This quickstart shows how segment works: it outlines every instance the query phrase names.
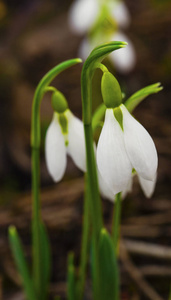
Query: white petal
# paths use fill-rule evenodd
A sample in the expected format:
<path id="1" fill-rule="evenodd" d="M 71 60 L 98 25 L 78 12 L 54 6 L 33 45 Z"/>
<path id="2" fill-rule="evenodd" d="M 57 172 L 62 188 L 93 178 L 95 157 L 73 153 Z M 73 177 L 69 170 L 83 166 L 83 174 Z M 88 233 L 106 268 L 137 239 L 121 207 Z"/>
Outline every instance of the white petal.
<path id="1" fill-rule="evenodd" d="M 153 180 L 155 176 L 157 168 L 158 162 L 157 154 L 155 146 L 153 141 L 151 137 L 144 127 L 137 121 L 133 118 L 124 105 L 121 105 L 121 109 L 123 113 L 123 118 L 124 138 L 126 150 L 133 167 L 142 178 L 149 180 Z"/>
<path id="2" fill-rule="evenodd" d="M 128 42 L 128 45 L 124 48 L 122 48 L 111 53 L 110 55 L 111 59 L 114 63 L 114 65 L 120 72 L 127 73 L 131 71 L 134 67 L 136 62 L 136 56 L 134 47 L 132 43 L 128 37 L 124 34 L 120 32 L 116 32 L 111 39 L 112 40 L 119 41 L 123 41 Z"/>
<path id="3" fill-rule="evenodd" d="M 57 182 L 61 180 L 64 174 L 66 167 L 66 149 L 65 144 L 64 137 L 62 133 L 61 128 L 58 121 L 58 116 L 55 112 L 53 118 L 53 119 L 48 129 L 46 134 L 45 145 L 45 155 L 47 167 L 49 172 L 53 179 Z"/>
<path id="4" fill-rule="evenodd" d="M 129 26 L 130 22 L 130 15 L 128 10 L 125 4 L 125 3 L 120 1 L 120 2 L 115 3 L 115 5 L 113 5 L 112 11 L 112 15 L 119 26 L 120 27 L 121 27 L 125 28 Z M 112 4 L 114 4 L 113 2 Z"/>
<path id="5" fill-rule="evenodd" d="M 67 152 L 71 157 L 78 168 L 85 172 L 86 170 L 86 154 L 85 147 L 84 130 L 82 121 L 80 120 L 72 114 L 70 110 L 67 110 L 67 112 L 65 114 L 68 120 L 68 143 Z"/>
<path id="6" fill-rule="evenodd" d="M 69 13 L 69 22 L 72 30 L 77 33 L 80 34 L 84 34 L 93 24 L 94 23 L 99 10 L 99 6 L 97 0 L 78 0 L 72 3 Z"/>
<path id="7" fill-rule="evenodd" d="M 98 179 L 100 192 L 102 196 L 103 197 L 113 202 L 114 202 L 115 196 L 115 195 L 108 185 L 103 178 L 100 173 L 99 171 L 98 174 Z"/>
<path id="8" fill-rule="evenodd" d="M 146 180 L 140 176 L 138 176 L 139 182 L 144 193 L 147 198 L 150 198 L 152 195 L 154 191 L 156 183 L 157 177 L 157 175 L 155 175 L 155 179 L 154 177 L 153 181 L 149 180 Z"/>
<path id="9" fill-rule="evenodd" d="M 104 125 L 102 129 L 98 143 L 97 150 L 97 164 L 100 172 L 102 176 L 114 194 L 118 193 L 125 189 L 131 176 L 132 171 L 132 167 L 128 158 L 125 148 L 123 137 L 123 133 L 118 122 L 116 120 L 113 113 L 113 109 L 107 109 L 105 119 Z"/>

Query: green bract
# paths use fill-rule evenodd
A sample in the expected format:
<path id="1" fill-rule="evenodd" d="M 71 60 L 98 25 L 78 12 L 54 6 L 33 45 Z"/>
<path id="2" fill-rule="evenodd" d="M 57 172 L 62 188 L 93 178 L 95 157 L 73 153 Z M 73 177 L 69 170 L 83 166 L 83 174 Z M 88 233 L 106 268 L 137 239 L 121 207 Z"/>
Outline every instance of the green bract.
<path id="1" fill-rule="evenodd" d="M 68 132 L 68 121 L 64 113 L 62 113 L 58 115 L 59 124 L 60 124 L 62 131 L 62 132 L 65 136 Z M 68 142 L 67 140 L 66 143 L 66 147 L 68 143 Z"/>
<path id="2" fill-rule="evenodd" d="M 101 88 L 103 100 L 107 108 L 113 108 L 117 107 L 121 104 L 122 100 L 122 95 L 121 91 L 120 86 L 116 78 L 109 72 L 104 72 L 101 83 Z"/>
<path id="3" fill-rule="evenodd" d="M 120 108 L 121 107 L 116 107 L 113 111 L 114 115 L 120 126 L 123 131 L 123 117 L 122 112 Z"/>
<path id="4" fill-rule="evenodd" d="M 68 107 L 68 104 L 66 99 L 62 93 L 58 91 L 55 91 L 52 96 L 52 104 L 53 110 L 57 112 L 57 113 L 61 113 L 65 112 Z"/>

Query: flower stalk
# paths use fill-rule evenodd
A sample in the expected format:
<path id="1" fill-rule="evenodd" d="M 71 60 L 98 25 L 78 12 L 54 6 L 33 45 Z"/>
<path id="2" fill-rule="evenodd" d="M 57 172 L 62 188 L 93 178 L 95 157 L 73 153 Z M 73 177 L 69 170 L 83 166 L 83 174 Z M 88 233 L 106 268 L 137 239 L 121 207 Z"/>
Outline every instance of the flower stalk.
<path id="1" fill-rule="evenodd" d="M 87 181 L 89 193 L 89 210 L 91 214 L 91 219 L 93 228 L 92 245 L 93 259 L 94 259 L 92 272 L 93 276 L 93 291 L 95 300 L 100 299 L 100 292 L 99 269 L 99 240 L 100 234 L 103 224 L 101 203 L 99 193 L 98 180 L 97 176 L 96 163 L 94 151 L 93 141 L 92 122 L 92 79 L 95 71 L 98 66 L 102 70 L 107 71 L 107 69 L 102 67 L 101 60 L 108 54 L 113 51 L 125 46 L 125 42 L 111 42 L 100 46 L 95 48 L 91 53 L 84 64 L 81 77 L 82 104 L 83 110 L 83 117 L 85 138 L 86 150 L 87 174 Z"/>
<path id="2" fill-rule="evenodd" d="M 119 245 L 119 240 L 120 226 L 121 210 L 121 193 L 118 193 L 115 198 L 114 212 L 113 216 L 112 229 L 112 236 L 114 247 L 115 253 L 117 257 Z"/>
<path id="3" fill-rule="evenodd" d="M 66 61 L 58 65 L 48 72 L 42 79 L 38 85 L 34 96 L 32 110 L 31 137 L 32 159 L 32 231 L 33 247 L 32 251 L 33 257 L 33 276 L 34 284 L 38 300 L 43 296 L 41 295 L 42 287 L 42 260 L 41 233 L 40 229 L 41 223 L 41 210 L 39 190 L 40 180 L 40 167 L 39 156 L 41 135 L 40 134 L 40 107 L 41 101 L 45 93 L 49 90 L 53 92 L 54 88 L 49 86 L 52 80 L 61 72 L 69 67 L 82 61 L 79 59 L 75 59 Z"/>

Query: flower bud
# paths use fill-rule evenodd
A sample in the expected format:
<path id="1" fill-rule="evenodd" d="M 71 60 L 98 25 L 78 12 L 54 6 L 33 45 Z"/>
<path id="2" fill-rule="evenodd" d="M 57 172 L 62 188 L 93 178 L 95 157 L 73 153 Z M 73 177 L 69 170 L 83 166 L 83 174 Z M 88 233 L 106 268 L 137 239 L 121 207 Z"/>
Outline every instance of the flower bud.
<path id="1" fill-rule="evenodd" d="M 54 111 L 58 113 L 63 113 L 67 110 L 65 109 L 68 109 L 68 104 L 66 99 L 62 93 L 58 91 L 57 91 L 53 93 L 52 97 L 51 101 L 52 99 L 52 106 Z"/>
<path id="2" fill-rule="evenodd" d="M 114 108 L 119 106 L 122 102 L 122 95 L 119 83 L 118 82 L 114 76 L 109 72 L 104 72 L 101 83 L 101 88 L 103 100 L 107 108 Z"/>

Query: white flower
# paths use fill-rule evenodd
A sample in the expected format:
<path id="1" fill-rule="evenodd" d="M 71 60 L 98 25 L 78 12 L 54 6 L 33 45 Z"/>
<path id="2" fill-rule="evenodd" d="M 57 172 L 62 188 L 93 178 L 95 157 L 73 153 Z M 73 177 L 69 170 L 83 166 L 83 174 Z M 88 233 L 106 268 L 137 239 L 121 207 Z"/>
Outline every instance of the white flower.
<path id="1" fill-rule="evenodd" d="M 132 173 L 132 167 L 129 159 L 127 155 L 124 143 L 124 139 L 121 127 L 115 118 L 113 113 L 113 109 L 107 109 L 106 112 L 104 125 L 101 132 L 97 147 L 97 163 L 99 171 L 104 180 L 108 185 L 113 192 L 113 196 L 114 195 L 122 191 L 125 186 L 127 186 Z"/>
<path id="2" fill-rule="evenodd" d="M 69 14 L 69 22 L 71 29 L 75 32 L 79 34 L 83 34 L 87 32 L 91 27 L 95 21 L 99 10 L 99 6 L 97 0 L 76 0 L 71 6 Z"/>
<path id="3" fill-rule="evenodd" d="M 86 170 L 86 162 L 84 134 L 83 124 L 78 118 L 73 115 L 69 109 L 64 112 L 64 116 L 67 122 L 67 130 L 64 134 L 59 121 L 59 114 L 55 112 L 51 123 L 47 131 L 45 143 L 45 154 L 47 167 L 49 172 L 53 179 L 57 182 L 61 180 L 64 174 L 66 168 L 67 160 L 67 154 L 70 155 L 77 167 L 84 171 Z"/>
<path id="4" fill-rule="evenodd" d="M 124 49 L 119 49 L 119 51 L 115 51 L 110 54 L 111 60 L 119 71 L 124 73 L 128 73 L 134 68 L 136 61 L 136 56 L 134 47 L 132 43 L 128 37 L 123 33 L 118 30 L 113 32 L 113 28 L 111 28 L 111 31 L 107 31 L 106 34 L 94 34 L 93 37 L 85 37 L 81 43 L 79 49 L 79 57 L 85 60 L 93 49 L 95 47 L 110 40 L 117 41 L 124 41 L 128 42 L 128 46 Z M 101 12 L 99 11 L 103 9 L 103 4 L 99 6 L 99 2 L 96 0 L 76 0 L 71 6 L 69 14 L 69 24 L 71 29 L 78 34 L 84 34 L 88 32 L 93 26 L 97 19 Z M 120 1 L 109 1 L 108 6 L 109 11 L 112 17 L 117 24 L 117 27 L 124 28 L 128 27 L 130 23 L 130 17 L 129 12 L 124 2 Z"/>
<path id="5" fill-rule="evenodd" d="M 150 196 L 154 187 L 155 180 L 158 161 L 156 149 L 153 140 L 143 126 L 133 118 L 124 105 L 122 104 L 120 108 L 122 112 L 123 120 L 123 131 L 120 125 L 114 115 L 113 109 L 107 109 L 106 111 L 105 120 L 97 147 L 97 164 L 99 172 L 103 179 L 109 187 L 110 191 L 113 191 L 113 196 L 119 192 L 125 191 L 131 183 L 132 171 L 133 167 L 135 169 L 139 177 L 140 183 L 147 196 Z M 154 182 L 149 184 L 148 181 Z"/>
<path id="6" fill-rule="evenodd" d="M 74 1 L 70 8 L 69 15 L 69 22 L 71 29 L 75 32 L 79 34 L 83 34 L 85 33 L 92 27 L 96 20 L 99 14 L 101 7 L 98 1 L 96 0 L 78 0 Z M 120 1 L 112 1 L 108 3 L 109 9 L 111 13 L 111 15 L 120 27 L 127 27 L 130 23 L 130 15 L 128 10 L 124 2 Z M 103 5 L 102 8 L 103 10 Z"/>
<path id="7" fill-rule="evenodd" d="M 111 8 L 112 15 L 115 20 L 119 26 L 120 27 L 125 28 L 129 26 L 130 22 L 130 15 L 128 10 L 127 7 L 124 2 L 120 1 L 114 2 L 116 1 L 112 1 L 111 4 L 112 7 Z"/>
<path id="8" fill-rule="evenodd" d="M 156 175 L 158 161 L 156 149 L 153 141 L 151 137 L 143 126 L 139 122 L 134 119 L 122 103 L 121 108 L 123 116 L 123 133 L 126 150 L 131 163 L 133 167 L 136 171 L 138 175 L 147 180 L 153 181 Z"/>
<path id="9" fill-rule="evenodd" d="M 157 174 L 156 174 L 153 180 L 154 181 L 144 179 L 143 177 L 139 176 L 138 175 L 139 182 L 144 193 L 147 198 L 150 198 L 152 195 L 154 191 L 157 179 Z"/>
<path id="10" fill-rule="evenodd" d="M 157 178 L 157 174 L 156 174 L 154 179 L 153 181 L 149 180 L 147 180 L 138 175 L 137 176 L 141 187 L 146 197 L 149 198 L 151 197 L 154 191 L 156 183 Z M 136 175 L 136 173 L 133 173 L 129 183 L 125 190 L 122 191 L 122 199 L 126 199 L 124 198 L 126 197 L 128 193 L 132 192 L 133 180 Z M 109 196 L 108 199 L 110 200 Z"/>

